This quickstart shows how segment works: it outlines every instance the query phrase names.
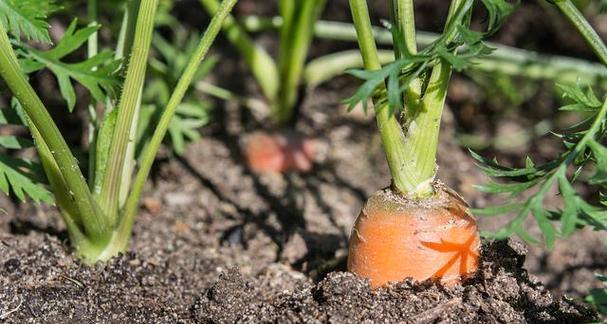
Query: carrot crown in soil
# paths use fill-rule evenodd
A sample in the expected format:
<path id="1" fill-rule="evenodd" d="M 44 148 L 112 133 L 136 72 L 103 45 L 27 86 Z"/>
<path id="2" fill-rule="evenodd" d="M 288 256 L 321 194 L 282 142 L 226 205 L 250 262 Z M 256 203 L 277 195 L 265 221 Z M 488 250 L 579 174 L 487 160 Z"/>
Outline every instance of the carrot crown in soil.
<path id="1" fill-rule="evenodd" d="M 30 131 L 57 205 L 66 224 L 72 246 L 84 261 L 90 263 L 108 259 L 126 250 L 143 187 L 157 152 L 178 106 L 226 18 L 237 0 L 223 0 L 179 80 L 141 157 L 136 175 L 131 184 L 134 164 L 134 136 L 141 107 L 141 94 L 145 79 L 149 51 L 158 4 L 158 0 L 132 0 L 126 6 L 119 41 L 114 55 L 109 51 L 98 52 L 96 19 L 98 4 L 96 0 L 88 0 L 88 12 L 92 25 L 77 31 L 75 22 L 70 25 L 60 43 L 48 53 L 29 48 L 21 41 L 22 36 L 39 41 L 50 43 L 47 24 L 44 20 L 56 7 L 53 0 L 1 1 L 0 12 L 0 73 L 23 113 L 24 122 Z M 53 70 L 59 80 L 59 86 L 71 110 L 76 99 L 70 77 L 76 79 L 89 89 L 94 100 L 90 105 L 105 104 L 105 117 L 98 123 L 92 107 L 91 120 L 91 171 L 88 181 L 84 178 L 78 163 L 44 104 L 27 80 L 26 74 L 54 63 L 87 41 L 89 59 L 83 63 L 70 65 L 64 64 L 61 69 Z M 111 93 L 119 83 L 116 77 L 120 64 L 115 58 L 127 57 L 126 74 L 118 105 L 113 110 L 114 102 Z M 13 46 L 18 47 L 19 59 Z M 27 64 L 20 65 L 19 58 Z M 29 185 L 30 192 L 37 192 Z"/>
<path id="2" fill-rule="evenodd" d="M 353 19 L 364 64 L 365 70 L 351 70 L 351 74 L 363 80 L 363 84 L 352 97 L 347 100 L 351 109 L 360 102 L 366 111 L 368 101 L 372 99 L 375 109 L 376 118 L 393 181 L 393 188 L 402 195 L 414 199 L 422 199 L 433 195 L 433 182 L 436 176 L 437 168 L 436 158 L 441 117 L 452 69 L 460 70 L 469 66 L 471 58 L 489 54 L 492 50 L 482 42 L 483 38 L 493 33 L 500 25 L 503 20 L 513 9 L 515 5 L 502 0 L 492 0 L 482 1 L 489 14 L 486 30 L 482 32 L 472 31 L 469 27 L 474 0 L 452 0 L 443 33 L 436 40 L 426 47 L 418 51 L 417 47 L 413 5 L 413 0 L 391 0 L 391 20 L 388 26 L 392 35 L 396 60 L 384 66 L 381 65 L 367 6 L 366 0 L 350 0 Z"/>

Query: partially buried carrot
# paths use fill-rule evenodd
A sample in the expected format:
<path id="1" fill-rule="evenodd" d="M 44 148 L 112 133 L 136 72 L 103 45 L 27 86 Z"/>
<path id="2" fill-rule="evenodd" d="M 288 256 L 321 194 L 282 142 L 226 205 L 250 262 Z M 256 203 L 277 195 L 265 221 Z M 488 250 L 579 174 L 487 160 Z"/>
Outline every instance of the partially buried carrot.
<path id="1" fill-rule="evenodd" d="M 261 132 L 257 132 L 252 134 L 248 137 L 245 149 L 245 153 L 248 165 L 251 170 L 258 172 L 280 173 L 290 171 L 308 172 L 312 169 L 315 152 L 315 144 L 314 140 L 305 138 L 299 134 L 291 132 L 278 132 L 273 134 Z"/>
<path id="2" fill-rule="evenodd" d="M 480 253 L 480 239 L 476 223 L 464 200 L 437 180 L 437 159 L 440 124 L 452 69 L 452 59 L 433 59 L 441 56 L 442 47 L 435 44 L 424 49 L 424 54 L 416 56 L 417 50 L 412 0 L 391 0 L 392 35 L 398 60 L 391 64 L 381 65 L 366 0 L 349 0 L 365 69 L 352 74 L 366 80 L 349 102 L 351 107 L 357 103 L 372 100 L 378 127 L 392 179 L 390 188 L 377 192 L 367 201 L 354 226 L 350 240 L 348 263 L 349 270 L 370 281 L 371 286 L 375 288 L 408 278 L 419 280 L 434 280 L 453 285 L 476 272 Z M 470 1 L 452 0 L 444 33 L 438 42 L 448 43 L 449 48 L 459 48 L 451 26 L 458 26 L 460 31 L 469 27 L 473 6 Z M 459 56 L 457 50 L 448 55 Z M 383 76 L 385 80 L 376 79 Z"/>
<path id="3" fill-rule="evenodd" d="M 436 184 L 434 196 L 424 200 L 409 200 L 393 193 L 391 189 L 380 190 L 368 199 L 353 228 L 349 247 L 348 270 L 368 279 L 373 289 L 391 282 L 397 282 L 409 277 L 418 280 L 435 279 L 447 284 L 459 282 L 460 278 L 469 276 L 477 270 L 480 244 L 480 240 L 475 219 L 470 215 L 467 204 L 456 194 L 441 184 Z"/>

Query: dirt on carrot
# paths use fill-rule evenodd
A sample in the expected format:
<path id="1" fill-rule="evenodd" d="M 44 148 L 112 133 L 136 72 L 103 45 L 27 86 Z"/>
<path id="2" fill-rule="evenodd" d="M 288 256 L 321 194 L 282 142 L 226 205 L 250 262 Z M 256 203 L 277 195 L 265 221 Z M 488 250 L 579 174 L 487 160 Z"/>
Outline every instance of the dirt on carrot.
<path id="1" fill-rule="evenodd" d="M 435 188 L 435 195 L 428 199 L 417 201 L 406 199 L 396 194 L 389 188 L 376 192 L 365 204 L 353 228 L 349 248 L 348 269 L 361 277 L 369 279 L 371 286 L 375 288 L 409 278 L 420 281 L 434 279 L 445 284 L 453 284 L 475 273 L 478 267 L 480 252 L 480 240 L 476 221 L 469 211 L 466 202 L 450 189 L 441 183 L 436 183 Z"/>

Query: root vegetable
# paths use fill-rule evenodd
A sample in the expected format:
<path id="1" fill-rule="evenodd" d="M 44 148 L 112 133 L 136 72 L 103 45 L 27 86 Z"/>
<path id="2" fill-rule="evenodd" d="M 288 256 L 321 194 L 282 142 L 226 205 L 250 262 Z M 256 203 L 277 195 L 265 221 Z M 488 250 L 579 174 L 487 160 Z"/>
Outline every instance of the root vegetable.
<path id="1" fill-rule="evenodd" d="M 383 286 L 391 282 L 401 281 L 406 278 L 412 278 L 416 280 L 438 280 L 445 284 L 453 284 L 471 275 L 477 270 L 479 257 L 480 241 L 475 219 L 470 213 L 467 205 L 463 199 L 442 184 L 435 184 L 435 195 L 425 200 L 408 200 L 388 189 L 376 192 L 365 204 L 353 228 L 349 247 L 348 270 L 370 281 L 372 288 Z"/>
<path id="2" fill-rule="evenodd" d="M 314 141 L 310 139 L 304 138 L 299 134 L 293 133 L 280 133 L 270 134 L 257 132 L 250 135 L 246 142 L 245 153 L 248 165 L 250 169 L 256 172 L 268 172 L 279 173 L 291 171 L 306 172 L 312 169 L 316 150 Z"/>

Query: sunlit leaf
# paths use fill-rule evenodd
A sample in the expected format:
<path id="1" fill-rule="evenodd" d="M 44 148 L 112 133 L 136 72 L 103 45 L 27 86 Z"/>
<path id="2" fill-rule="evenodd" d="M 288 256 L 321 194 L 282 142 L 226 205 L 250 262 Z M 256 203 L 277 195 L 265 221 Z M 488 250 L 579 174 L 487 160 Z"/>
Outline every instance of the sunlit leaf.
<path id="1" fill-rule="evenodd" d="M 122 62 L 114 59 L 113 53 L 107 50 L 81 62 L 73 63 L 68 63 L 63 59 L 69 54 L 83 46 L 89 37 L 99 29 L 99 25 L 88 26 L 77 30 L 77 21 L 73 20 L 67 29 L 63 37 L 55 47 L 49 50 L 41 50 L 25 47 L 18 51 L 22 67 L 26 73 L 31 73 L 42 69 L 46 67 L 55 75 L 58 81 L 60 92 L 65 99 L 70 112 L 75 106 L 76 97 L 72 80 L 77 81 L 88 89 L 94 99 L 99 102 L 104 102 L 107 96 L 114 97 L 120 85 L 119 70 Z"/>

